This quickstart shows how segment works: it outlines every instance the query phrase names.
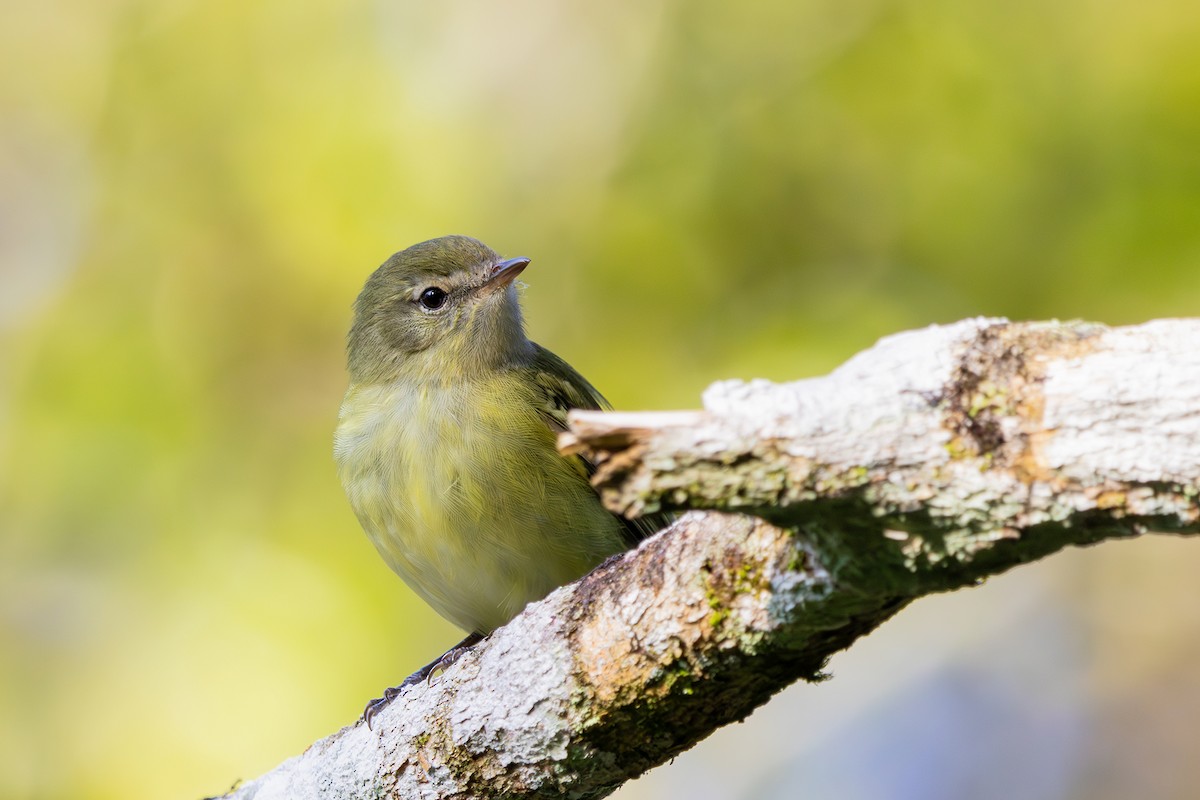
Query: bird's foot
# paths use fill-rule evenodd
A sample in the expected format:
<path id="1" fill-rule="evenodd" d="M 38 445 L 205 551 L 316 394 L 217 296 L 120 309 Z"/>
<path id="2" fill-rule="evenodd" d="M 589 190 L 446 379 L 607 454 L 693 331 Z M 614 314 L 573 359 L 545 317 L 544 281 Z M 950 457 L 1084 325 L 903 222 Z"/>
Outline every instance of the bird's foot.
<path id="1" fill-rule="evenodd" d="M 370 730 L 373 718 L 408 687 L 428 680 L 433 685 L 445 671 L 482 639 L 482 635 L 472 633 L 464 638 L 461 642 L 446 652 L 442 656 L 413 673 L 402 681 L 400 685 L 386 689 L 382 697 L 371 700 L 366 706 L 362 714 L 362 719 Z"/>
<path id="2" fill-rule="evenodd" d="M 373 718 L 394 699 L 402 693 L 404 689 L 423 680 L 433 665 L 431 664 L 415 672 L 407 678 L 399 685 L 385 689 L 382 697 L 376 698 L 368 702 L 362 713 L 362 719 L 370 730 Z"/>

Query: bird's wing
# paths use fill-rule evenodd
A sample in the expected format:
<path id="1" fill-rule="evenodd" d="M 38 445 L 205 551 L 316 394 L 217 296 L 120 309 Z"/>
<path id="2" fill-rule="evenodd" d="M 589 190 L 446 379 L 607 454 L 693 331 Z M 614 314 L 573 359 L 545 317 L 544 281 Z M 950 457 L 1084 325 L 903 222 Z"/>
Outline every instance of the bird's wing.
<path id="1" fill-rule="evenodd" d="M 542 401 L 538 411 L 549 427 L 556 432 L 567 431 L 566 415 L 570 409 L 607 410 L 611 408 L 610 404 L 588 381 L 566 362 L 540 345 L 534 344 L 535 355 L 531 365 L 535 385 L 539 388 Z M 626 541 L 631 546 L 644 539 L 671 523 L 675 516 L 664 513 L 631 519 L 616 515 L 623 522 Z M 581 456 L 570 456 L 577 460 L 589 480 L 596 470 L 596 464 Z"/>

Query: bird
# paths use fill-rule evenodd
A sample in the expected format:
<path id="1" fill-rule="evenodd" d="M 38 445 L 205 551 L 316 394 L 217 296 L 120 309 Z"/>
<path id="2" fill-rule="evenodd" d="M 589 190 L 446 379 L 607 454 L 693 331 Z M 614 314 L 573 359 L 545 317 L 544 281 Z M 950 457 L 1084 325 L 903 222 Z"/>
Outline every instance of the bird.
<path id="1" fill-rule="evenodd" d="M 589 480 L 596 466 L 579 455 L 563 455 L 555 446 L 571 409 L 607 409 L 610 405 L 592 385 L 563 359 L 527 338 L 515 281 L 532 261 L 525 257 L 504 258 L 475 238 L 455 234 L 420 242 L 394 254 L 370 275 L 357 299 L 347 342 L 348 387 L 339 412 L 333 448 L 338 475 L 357 519 L 386 564 L 441 616 L 468 633 L 461 643 L 369 703 L 362 716 L 366 723 L 404 689 L 451 663 L 471 646 L 518 614 L 526 605 L 579 578 L 610 557 L 628 549 L 670 521 L 666 514 L 629 520 L 605 509 Z"/>

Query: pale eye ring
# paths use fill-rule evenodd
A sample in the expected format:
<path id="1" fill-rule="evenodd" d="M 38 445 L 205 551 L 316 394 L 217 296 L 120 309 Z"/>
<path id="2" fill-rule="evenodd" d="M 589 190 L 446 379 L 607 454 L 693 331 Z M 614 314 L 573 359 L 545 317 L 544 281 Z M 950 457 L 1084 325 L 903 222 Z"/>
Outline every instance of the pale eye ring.
<path id="1" fill-rule="evenodd" d="M 423 308 L 432 311 L 441 308 L 445 303 L 448 295 L 445 291 L 438 287 L 435 286 L 424 289 L 418 297 L 418 301 Z"/>

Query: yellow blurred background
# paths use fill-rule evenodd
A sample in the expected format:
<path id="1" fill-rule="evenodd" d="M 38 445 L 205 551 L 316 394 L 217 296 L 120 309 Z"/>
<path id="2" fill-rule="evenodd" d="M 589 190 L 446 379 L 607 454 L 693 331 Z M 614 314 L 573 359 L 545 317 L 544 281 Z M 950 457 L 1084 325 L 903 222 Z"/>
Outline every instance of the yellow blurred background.
<path id="1" fill-rule="evenodd" d="M 359 530 L 334 476 L 330 438 L 345 381 L 342 350 L 351 304 L 366 275 L 396 249 L 446 232 L 477 235 L 505 255 L 529 255 L 525 304 L 531 336 L 571 361 L 621 408 L 695 407 L 706 384 L 727 377 L 790 379 L 822 373 L 887 333 L 980 314 L 1125 322 L 1197 312 L 1200 284 L 1200 5 L 1179 0 L 981 3 L 928 0 L 559 3 L 114 0 L 51 0 L 0 9 L 0 799 L 195 798 L 258 774 L 356 717 L 363 704 L 460 637 L 389 573 Z M 1194 587 L 1200 552 L 1189 540 L 1150 539 L 1061 555 L 964 593 L 924 601 L 832 663 L 833 682 L 792 688 L 751 719 L 618 792 L 619 798 L 1183 798 L 1200 794 L 1195 720 L 1200 708 L 1200 610 Z"/>

